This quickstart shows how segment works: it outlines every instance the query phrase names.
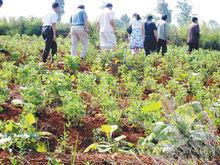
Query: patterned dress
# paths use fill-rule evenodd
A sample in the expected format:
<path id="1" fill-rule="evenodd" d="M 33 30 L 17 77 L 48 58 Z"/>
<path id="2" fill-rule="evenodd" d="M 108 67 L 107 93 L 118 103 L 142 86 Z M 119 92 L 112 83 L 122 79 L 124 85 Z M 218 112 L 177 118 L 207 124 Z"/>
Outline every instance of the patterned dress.
<path id="1" fill-rule="evenodd" d="M 132 27 L 132 32 L 130 38 L 130 48 L 132 49 L 137 48 L 141 48 L 142 50 L 143 46 L 143 42 L 142 27 L 142 22 L 141 20 L 137 21 L 138 20 L 135 19 L 131 20 L 130 24 Z"/>

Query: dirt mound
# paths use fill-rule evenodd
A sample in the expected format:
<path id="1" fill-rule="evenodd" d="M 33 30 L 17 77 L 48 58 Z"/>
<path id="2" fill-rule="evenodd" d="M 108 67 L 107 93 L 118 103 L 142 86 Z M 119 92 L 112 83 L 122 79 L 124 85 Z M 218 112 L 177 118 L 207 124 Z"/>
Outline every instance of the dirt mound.
<path id="1" fill-rule="evenodd" d="M 93 143 L 92 140 L 93 130 L 100 127 L 102 125 L 106 123 L 106 119 L 103 115 L 99 114 L 98 114 L 93 117 L 89 116 L 84 116 L 82 121 L 83 125 L 82 127 L 73 127 L 69 129 L 69 134 L 70 136 L 69 141 L 70 145 L 76 145 L 77 143 L 77 148 L 81 150 L 83 150 L 91 144 Z"/>
<path id="2" fill-rule="evenodd" d="M 79 153 L 77 156 L 75 163 L 77 165 L 81 165 L 87 162 L 91 163 L 89 164 L 102 165 L 110 165 L 114 164 L 121 165 L 151 165 L 156 164 L 161 165 L 165 164 L 165 163 L 159 160 L 154 159 L 150 157 L 144 156 L 129 155 L 117 154 L 118 153 L 112 154 L 83 154 Z"/>
<path id="3" fill-rule="evenodd" d="M 37 153 L 30 153 L 26 155 L 25 155 L 23 160 L 22 161 L 23 165 L 46 165 L 48 164 L 48 160 L 45 154 Z"/>
<path id="4" fill-rule="evenodd" d="M 11 84 L 7 87 L 9 87 L 10 98 L 11 100 L 16 99 L 23 100 L 22 96 L 20 92 L 20 86 L 15 84 Z"/>
<path id="5" fill-rule="evenodd" d="M 1 164 L 5 165 L 3 164 L 7 165 L 10 164 L 9 157 L 9 153 L 5 151 L 0 150 L 0 164 Z"/>
<path id="6" fill-rule="evenodd" d="M 3 109 L 4 110 L 0 112 L 0 120 L 5 120 L 3 121 L 10 120 L 18 121 L 19 117 L 20 113 L 21 115 L 22 109 L 23 108 L 17 108 L 8 103 L 4 103 L 6 104 L 0 105 Z"/>
<path id="7" fill-rule="evenodd" d="M 62 136 L 64 133 L 64 129 L 65 121 L 64 116 L 60 113 L 54 111 L 44 110 L 37 115 L 39 119 L 38 118 L 37 127 L 40 131 L 45 131 L 49 132 L 58 137 Z"/>
<path id="8" fill-rule="evenodd" d="M 91 72 L 91 68 L 89 64 L 88 64 L 83 61 L 80 63 L 79 71 L 82 72 L 90 73 Z"/>

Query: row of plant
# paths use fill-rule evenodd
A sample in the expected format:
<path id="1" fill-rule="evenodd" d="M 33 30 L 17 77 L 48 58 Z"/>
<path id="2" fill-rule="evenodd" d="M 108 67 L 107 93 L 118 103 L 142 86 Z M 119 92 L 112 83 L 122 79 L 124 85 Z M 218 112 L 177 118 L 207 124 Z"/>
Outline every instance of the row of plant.
<path id="1" fill-rule="evenodd" d="M 200 50 L 189 56 L 185 53 L 185 48 L 170 47 L 167 55 L 163 57 L 155 53 L 147 57 L 142 52 L 139 56 L 134 56 L 126 50 L 126 45 L 120 44 L 116 52 L 99 52 L 91 42 L 86 61 L 82 62 L 78 57 L 71 57 L 69 51 L 70 43 L 69 39 L 58 38 L 59 52 L 53 64 L 42 64 L 40 55 L 43 44 L 42 38 L 16 35 L 12 37 L 8 36 L 0 37 L 2 47 L 8 50 L 11 54 L 0 54 L 0 105 L 7 103 L 23 108 L 18 121 L 1 121 L 0 134 L 0 149 L 9 150 L 13 155 L 18 151 L 22 155 L 31 151 L 50 152 L 49 144 L 44 139 L 51 139 L 53 135 L 49 132 L 42 132 L 37 129 L 38 113 L 44 110 L 57 112 L 65 116 L 65 127 L 82 127 L 86 124 L 83 120 L 85 116 L 102 116 L 106 119 L 105 125 L 93 130 L 93 144 L 87 146 L 86 152 L 94 151 L 111 153 L 118 152 L 159 156 L 163 156 L 169 159 L 190 159 L 195 158 L 205 162 L 212 160 L 219 156 L 219 138 L 216 134 L 216 130 L 219 129 L 220 105 L 220 89 L 219 52 L 215 51 Z M 17 104 L 15 100 L 10 100 L 10 86 L 17 84 L 22 98 Z M 57 137 L 61 142 L 55 147 L 59 148 L 67 142 L 68 131 L 64 129 L 63 136 Z M 141 134 L 136 142 L 131 141 L 124 134 L 128 128 L 132 128 L 127 136 L 137 133 Z M 88 103 L 92 108 L 96 107 L 98 112 L 88 111 Z M 90 96 L 89 103 L 82 95 L 84 94 Z M 0 113 L 6 112 L 3 107 Z"/>

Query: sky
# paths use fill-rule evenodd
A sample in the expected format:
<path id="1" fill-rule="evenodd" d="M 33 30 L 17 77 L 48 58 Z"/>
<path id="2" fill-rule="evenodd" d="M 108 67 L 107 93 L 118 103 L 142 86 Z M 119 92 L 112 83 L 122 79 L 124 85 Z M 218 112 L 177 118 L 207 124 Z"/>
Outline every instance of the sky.
<path id="1" fill-rule="evenodd" d="M 51 9 L 51 5 L 54 0 L 4 0 L 4 4 L 0 10 L 0 17 L 16 17 L 23 16 L 27 17 L 31 16 L 42 17 Z M 129 16 L 136 12 L 143 16 L 149 13 L 155 13 L 156 15 L 157 0 L 109 0 L 114 6 L 114 10 L 118 19 L 121 15 L 126 14 Z M 220 0 L 188 0 L 193 7 L 193 14 L 197 14 L 202 21 L 215 20 L 220 24 L 220 18 L 218 12 L 219 12 Z M 99 16 L 100 8 L 105 0 L 65 0 L 65 14 L 62 19 L 63 22 L 67 22 L 69 19 L 71 14 L 77 6 L 79 4 L 84 4 L 86 7 L 87 13 L 91 21 L 93 21 L 97 18 L 98 14 Z M 178 12 L 176 8 L 176 4 L 177 0 L 166 0 L 169 4 L 172 11 L 173 9 L 174 20 L 175 16 Z"/>

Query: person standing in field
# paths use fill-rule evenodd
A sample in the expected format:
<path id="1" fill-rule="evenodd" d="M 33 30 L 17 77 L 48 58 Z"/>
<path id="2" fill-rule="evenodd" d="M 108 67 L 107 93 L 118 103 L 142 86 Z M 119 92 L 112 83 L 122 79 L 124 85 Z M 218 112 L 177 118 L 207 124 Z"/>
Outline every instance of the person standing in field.
<path id="1" fill-rule="evenodd" d="M 108 51 L 112 49 L 116 49 L 116 38 L 114 32 L 116 31 L 115 22 L 115 15 L 113 11 L 112 12 L 113 5 L 111 3 L 107 3 L 105 6 L 105 9 L 104 7 L 103 12 L 98 19 L 97 24 L 99 31 L 100 46 L 101 50 L 103 50 Z"/>
<path id="2" fill-rule="evenodd" d="M 50 52 L 51 49 L 51 58 L 53 63 L 53 58 L 54 56 L 57 52 L 56 34 L 56 25 L 58 21 L 58 14 L 57 14 L 59 11 L 60 10 L 59 5 L 58 3 L 54 3 L 53 2 L 52 7 L 53 10 L 46 15 L 43 19 L 42 31 L 42 35 L 45 42 L 45 46 L 42 57 L 44 63 L 46 63 L 48 56 Z"/>
<path id="3" fill-rule="evenodd" d="M 72 26 L 71 27 L 71 44 L 72 42 L 71 52 L 72 56 L 76 56 L 77 54 L 77 47 L 79 42 L 81 42 L 82 46 L 82 51 L 80 56 L 82 60 L 83 59 L 86 57 L 88 46 L 89 39 L 88 38 L 89 34 L 88 36 L 89 29 L 88 18 L 87 14 L 85 10 L 85 6 L 83 5 L 79 5 L 77 8 L 77 10 L 75 12 L 71 17 L 70 21 Z"/>
<path id="4" fill-rule="evenodd" d="M 162 16 L 162 17 L 157 26 L 158 32 L 158 51 L 157 49 L 158 53 L 159 53 L 162 47 L 162 55 L 164 55 L 167 51 L 167 45 L 169 34 L 169 25 L 167 21 L 167 17 L 168 19 L 167 15 L 166 15 Z"/>
<path id="5" fill-rule="evenodd" d="M 198 19 L 197 17 L 193 17 L 192 20 L 192 22 L 190 26 L 189 27 L 188 32 L 188 36 L 187 43 L 189 47 L 188 52 L 190 54 L 192 53 L 193 49 L 198 50 L 199 48 L 200 31 L 200 28 L 198 23 Z"/>
<path id="6" fill-rule="evenodd" d="M 147 21 L 144 24 L 144 32 L 145 36 L 144 43 L 145 54 L 148 55 L 151 53 L 155 52 L 157 51 L 157 47 L 158 35 L 157 28 L 155 24 L 152 20 L 153 20 L 153 18 L 151 15 L 147 17 Z"/>
<path id="7" fill-rule="evenodd" d="M 129 24 L 132 30 L 130 37 L 130 49 L 132 50 L 133 54 L 139 54 L 141 49 L 143 49 L 143 38 L 144 32 L 143 34 L 144 29 L 142 20 L 139 14 L 135 13 L 133 16 L 132 20 L 130 22 L 130 24 Z"/>

